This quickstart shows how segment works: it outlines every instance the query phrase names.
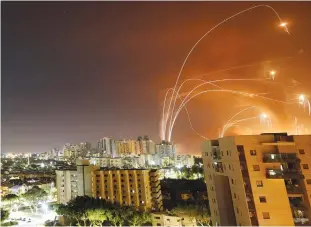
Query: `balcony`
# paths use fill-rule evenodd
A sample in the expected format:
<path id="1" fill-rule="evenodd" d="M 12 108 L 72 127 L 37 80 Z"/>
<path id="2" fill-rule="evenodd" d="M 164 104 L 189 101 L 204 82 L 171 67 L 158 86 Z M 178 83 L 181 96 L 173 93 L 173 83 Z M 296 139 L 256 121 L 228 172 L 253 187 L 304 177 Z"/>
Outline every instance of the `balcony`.
<path id="1" fill-rule="evenodd" d="M 293 217 L 295 225 L 309 225 L 310 223 L 310 221 L 308 217 L 307 216 L 307 208 L 301 203 L 295 206 L 291 206 Z"/>
<path id="2" fill-rule="evenodd" d="M 214 163 L 215 169 L 215 171 L 221 173 L 223 173 L 224 172 L 222 162 L 216 162 Z"/>
<path id="3" fill-rule="evenodd" d="M 214 148 L 213 149 L 212 151 L 213 155 L 213 160 L 221 160 L 221 156 L 219 148 L 218 149 Z"/>
<path id="4" fill-rule="evenodd" d="M 308 218 L 293 218 L 294 220 L 295 225 L 304 225 L 309 226 L 309 222 L 310 223 Z"/>
<path id="5" fill-rule="evenodd" d="M 280 170 L 282 169 L 272 169 L 268 168 L 267 170 L 266 168 L 266 177 L 270 179 L 303 179 L 304 177 L 301 172 L 300 170 L 292 169 Z"/>
<path id="6" fill-rule="evenodd" d="M 298 159 L 295 153 L 282 153 L 278 154 L 264 154 L 263 157 L 263 162 L 265 163 L 269 163 L 286 162 L 298 162 L 301 160 L 299 159 Z"/>
<path id="7" fill-rule="evenodd" d="M 286 185 L 286 189 L 288 194 L 303 194 L 303 190 L 300 186 L 296 185 Z"/>

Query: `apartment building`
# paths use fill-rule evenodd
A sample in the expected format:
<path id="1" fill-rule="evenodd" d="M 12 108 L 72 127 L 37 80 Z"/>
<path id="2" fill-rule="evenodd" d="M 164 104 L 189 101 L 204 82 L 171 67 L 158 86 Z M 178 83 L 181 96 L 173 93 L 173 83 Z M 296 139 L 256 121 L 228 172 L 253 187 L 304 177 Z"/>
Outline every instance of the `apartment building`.
<path id="1" fill-rule="evenodd" d="M 197 226 L 195 218 L 185 217 L 180 217 L 166 213 L 162 212 L 151 213 L 152 226 L 164 226 L 168 227 L 172 226 L 176 227 L 189 226 Z"/>
<path id="2" fill-rule="evenodd" d="M 142 169 L 130 169 L 114 170 L 100 169 L 98 166 L 90 165 L 88 160 L 77 160 L 77 169 L 71 170 L 56 170 L 56 185 L 58 194 L 57 197 L 57 202 L 66 204 L 72 199 L 78 196 L 82 196 L 86 195 L 92 197 L 98 197 L 120 205 L 133 206 L 142 211 L 152 210 L 157 211 L 162 210 L 162 197 L 158 170 Z"/>
<path id="3" fill-rule="evenodd" d="M 60 203 L 66 204 L 72 199 L 78 196 L 82 196 L 86 195 L 88 196 L 92 196 L 92 173 L 97 167 L 89 164 L 88 160 L 77 160 L 77 168 L 75 169 L 56 170 L 56 178 L 57 198 L 57 202 Z"/>
<path id="4" fill-rule="evenodd" d="M 202 155 L 212 220 L 213 225 L 264 226 L 268 226 L 277 225 L 281 226 L 310 225 L 311 209 L 310 205 L 311 193 L 311 135 L 299 135 L 289 136 L 285 133 L 266 133 L 268 134 L 226 137 L 215 140 L 206 141 L 202 145 Z"/>
<path id="5" fill-rule="evenodd" d="M 159 174 L 157 170 L 135 169 L 109 170 L 99 169 L 94 172 L 95 176 L 93 179 L 93 197 L 100 197 L 113 203 L 117 203 L 121 205 L 132 206 L 136 207 L 140 210 L 145 211 L 158 210 L 162 210 L 162 199 L 160 183 L 159 178 Z"/>

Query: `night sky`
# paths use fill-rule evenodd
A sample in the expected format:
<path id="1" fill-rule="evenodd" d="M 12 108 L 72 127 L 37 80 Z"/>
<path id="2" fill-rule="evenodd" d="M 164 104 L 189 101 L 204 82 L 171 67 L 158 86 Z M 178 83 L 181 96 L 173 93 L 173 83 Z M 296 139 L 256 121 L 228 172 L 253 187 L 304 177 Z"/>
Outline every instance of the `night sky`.
<path id="1" fill-rule="evenodd" d="M 161 118 L 162 104 L 165 91 L 174 85 L 176 77 L 183 61 L 191 47 L 210 28 L 225 18 L 241 10 L 257 4 L 256 2 L 81 2 L 2 2 L 1 29 L 2 123 L 2 152 L 44 152 L 56 147 L 61 147 L 68 142 L 75 143 L 85 141 L 95 142 L 104 136 L 117 139 L 136 138 L 140 135 L 149 135 L 155 142 L 159 142 L 159 122 Z M 256 92 L 267 92 L 267 96 L 286 101 L 301 92 L 311 95 L 311 2 L 268 2 L 288 24 L 291 35 L 286 34 L 278 25 L 278 21 L 272 11 L 266 8 L 259 8 L 242 15 L 220 27 L 200 43 L 189 59 L 181 80 L 217 70 L 264 61 L 278 59 L 267 65 L 260 64 L 250 67 L 210 76 L 204 79 L 243 78 L 262 77 L 263 67 L 272 68 L 278 70 L 277 81 L 283 85 L 247 83 L 222 83 L 227 88 Z M 211 94 L 198 97 L 188 105 L 194 127 L 203 134 L 211 138 L 217 137 L 218 130 L 226 120 L 242 106 L 249 105 L 259 105 L 271 114 L 275 119 L 277 130 L 292 130 L 291 117 L 296 116 L 305 127 L 311 129 L 310 117 L 297 105 L 287 106 L 257 99 L 248 99 L 226 94 Z M 176 125 L 172 140 L 180 145 L 180 152 L 198 154 L 201 140 L 190 130 L 185 113 L 181 113 Z"/>

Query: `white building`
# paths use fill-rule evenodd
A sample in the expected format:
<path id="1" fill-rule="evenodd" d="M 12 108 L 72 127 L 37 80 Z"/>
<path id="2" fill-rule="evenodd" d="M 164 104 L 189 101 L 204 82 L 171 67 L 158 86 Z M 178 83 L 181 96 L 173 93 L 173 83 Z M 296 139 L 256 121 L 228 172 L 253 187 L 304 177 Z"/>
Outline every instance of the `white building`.
<path id="1" fill-rule="evenodd" d="M 111 157 L 117 157 L 118 155 L 116 149 L 116 144 L 115 140 L 105 137 L 101 139 L 100 139 L 98 143 L 98 147 L 97 147 L 99 152 L 104 156 Z"/>
<path id="2" fill-rule="evenodd" d="M 78 196 L 82 196 L 86 195 L 92 197 L 92 170 L 96 168 L 95 166 L 89 164 L 89 160 L 77 160 L 77 169 L 67 170 L 56 170 L 56 177 L 57 199 L 57 203 L 67 204 L 70 200 Z"/>
<path id="3" fill-rule="evenodd" d="M 90 159 L 90 163 L 97 166 L 102 167 L 109 167 L 110 163 L 110 158 L 108 157 L 93 157 L 91 158 Z"/>
<path id="4" fill-rule="evenodd" d="M 166 227 L 173 226 L 179 227 L 186 226 L 197 226 L 195 218 L 185 217 L 180 217 L 173 215 L 168 214 L 163 212 L 156 212 L 158 213 L 153 213 L 151 214 L 152 222 L 152 226 L 168 226 Z"/>
<path id="5" fill-rule="evenodd" d="M 185 155 L 179 154 L 181 155 L 176 155 L 175 160 L 175 166 L 181 167 L 185 166 L 190 167 L 194 165 L 194 156 L 190 155 Z"/>
<path id="6" fill-rule="evenodd" d="M 157 144 L 155 145 L 156 149 L 156 153 L 159 157 L 160 158 L 167 157 L 174 158 L 176 154 L 176 145 L 168 143 L 169 142 L 162 142 L 161 144 Z"/>
<path id="7" fill-rule="evenodd" d="M 136 144 L 137 148 L 137 153 L 140 154 L 154 154 L 155 152 L 155 143 L 151 140 L 150 140 L 148 136 L 140 137 L 142 136 L 138 137 Z"/>

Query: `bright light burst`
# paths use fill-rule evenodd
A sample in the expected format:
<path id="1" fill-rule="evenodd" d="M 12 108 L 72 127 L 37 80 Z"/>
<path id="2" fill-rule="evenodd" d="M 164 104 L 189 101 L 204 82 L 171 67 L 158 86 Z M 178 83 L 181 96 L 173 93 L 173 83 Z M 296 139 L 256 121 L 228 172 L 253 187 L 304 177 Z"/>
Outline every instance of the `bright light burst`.
<path id="1" fill-rule="evenodd" d="M 173 128 L 180 111 L 184 108 L 187 114 L 190 126 L 193 131 L 200 136 L 205 139 L 205 137 L 196 132 L 192 125 L 189 113 L 186 107 L 186 104 L 195 97 L 202 94 L 212 92 L 225 92 L 245 96 L 251 98 L 259 98 L 284 104 L 292 104 L 292 103 L 275 99 L 260 95 L 264 93 L 258 93 L 256 94 L 242 91 L 226 89 L 215 84 L 222 81 L 245 81 L 249 80 L 260 81 L 266 81 L 261 79 L 222 79 L 211 81 L 207 81 L 200 79 L 188 79 L 184 81 L 178 87 L 178 83 L 186 63 L 189 57 L 198 44 L 209 34 L 218 27 L 241 14 L 259 7 L 265 7 L 272 10 L 279 20 L 281 27 L 289 34 L 287 23 L 282 20 L 274 8 L 268 5 L 258 5 L 241 11 L 225 19 L 210 29 L 198 40 L 190 50 L 184 60 L 176 80 L 174 87 L 168 90 L 165 96 L 162 115 L 161 128 L 161 136 L 162 140 L 172 141 L 171 140 Z M 272 122 L 268 114 L 263 112 L 256 116 L 252 117 L 235 120 L 236 117 L 243 112 L 254 107 L 248 107 L 232 116 L 223 127 L 220 133 L 221 138 L 230 127 L 242 127 L 246 128 L 251 132 L 253 130 L 237 123 L 255 119 L 259 119 L 261 124 L 266 125 L 270 130 L 272 127 Z M 202 82 L 190 91 L 186 93 L 185 98 L 181 99 L 180 92 L 184 84 L 189 81 L 198 81 Z M 300 105 L 303 105 L 304 109 L 308 108 L 310 113 L 310 103 L 304 95 L 299 95 L 298 100 Z M 210 85 L 219 89 L 209 89 L 202 91 L 196 92 L 202 85 Z M 272 69 L 269 73 L 269 79 L 275 80 L 277 72 Z M 241 67 L 234 67 L 229 69 L 221 70 L 207 74 L 218 73 L 222 71 L 227 71 L 239 68 Z M 175 111 L 175 106 L 178 98 L 181 102 Z M 167 105 L 168 96 L 171 91 L 171 94 Z"/>
<path id="2" fill-rule="evenodd" d="M 175 91 L 179 81 L 179 79 L 181 75 L 185 65 L 189 57 L 197 45 L 209 34 L 214 30 L 223 24 L 232 19 L 248 11 L 250 11 L 256 8 L 263 7 L 267 8 L 272 10 L 273 12 L 277 17 L 280 23 L 282 24 L 284 23 L 279 15 L 276 10 L 272 7 L 268 5 L 258 5 L 251 7 L 241 11 L 225 19 L 217 24 L 205 33 L 193 46 L 190 50 L 185 59 L 182 65 L 176 80 L 173 90 Z M 170 100 L 168 108 L 168 113 L 170 113 L 171 106 L 174 99 L 174 102 L 173 106 L 174 106 L 177 99 L 177 94 L 175 97 L 174 91 L 173 93 Z M 282 27 L 284 27 L 285 31 L 289 34 L 289 33 L 285 23 Z M 172 125 L 173 116 L 171 114 L 170 118 L 170 122 L 169 125 Z M 173 107 L 172 112 L 174 112 L 174 107 Z"/>

